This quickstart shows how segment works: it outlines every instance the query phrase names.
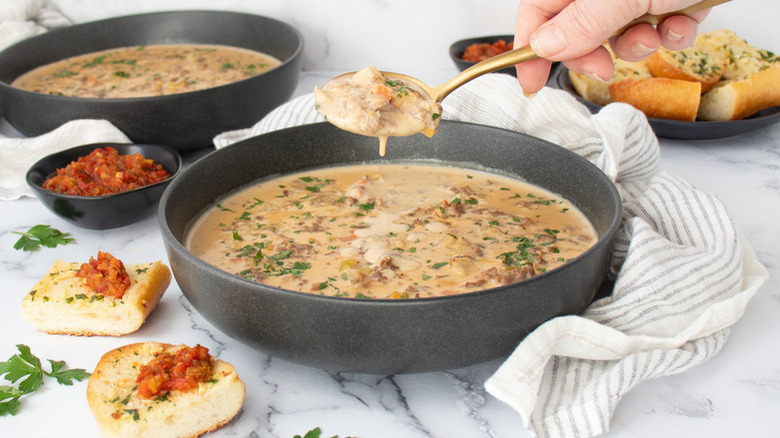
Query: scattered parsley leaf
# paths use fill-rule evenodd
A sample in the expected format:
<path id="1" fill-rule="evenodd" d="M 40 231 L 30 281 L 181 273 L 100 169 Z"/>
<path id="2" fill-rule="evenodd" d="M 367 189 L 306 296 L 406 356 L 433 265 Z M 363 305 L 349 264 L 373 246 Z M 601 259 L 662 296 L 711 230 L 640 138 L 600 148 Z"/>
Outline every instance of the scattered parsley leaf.
<path id="1" fill-rule="evenodd" d="M 47 225 L 36 225 L 25 232 L 19 232 L 13 231 L 12 233 L 22 235 L 14 245 L 14 249 L 26 251 L 35 251 L 41 246 L 53 248 L 59 245 L 64 245 L 75 242 L 75 239 L 71 237 L 69 233 L 64 233 Z"/>
<path id="2" fill-rule="evenodd" d="M 40 360 L 32 354 L 28 346 L 21 344 L 17 344 L 18 354 L 13 355 L 6 362 L 0 362 L 0 376 L 4 376 L 5 380 L 18 386 L 0 385 L 0 417 L 6 415 L 16 415 L 21 405 L 20 398 L 37 390 L 43 385 L 45 376 L 52 377 L 61 385 L 72 386 L 74 380 L 79 381 L 88 378 L 91 374 L 82 369 L 68 369 L 64 361 L 48 360 L 51 368 L 50 372 L 44 371 Z"/>
<path id="3" fill-rule="evenodd" d="M 303 436 L 299 435 L 296 435 L 292 438 L 320 438 L 322 433 L 321 428 L 317 427 L 309 431 L 304 435 Z M 329 438 L 340 438 L 336 435 L 333 436 Z M 351 437 L 346 437 L 349 438 Z"/>

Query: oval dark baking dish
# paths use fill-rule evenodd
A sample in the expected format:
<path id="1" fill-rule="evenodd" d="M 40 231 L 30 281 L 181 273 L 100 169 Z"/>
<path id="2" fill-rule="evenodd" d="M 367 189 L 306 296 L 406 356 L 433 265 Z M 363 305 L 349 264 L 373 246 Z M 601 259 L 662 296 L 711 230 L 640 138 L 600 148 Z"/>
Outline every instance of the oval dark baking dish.
<path id="1" fill-rule="evenodd" d="M 262 16 L 240 13 L 212 11 L 176 11 L 126 16 L 81 24 L 48 32 L 17 43 L 0 52 L 0 103 L 2 114 L 14 127 L 27 136 L 36 136 L 50 131 L 71 120 L 78 119 L 107 119 L 136 143 L 163 144 L 179 150 L 188 150 L 210 145 L 214 136 L 222 132 L 250 126 L 292 95 L 297 85 L 300 70 L 303 38 L 299 31 L 284 22 Z M 281 65 L 270 71 L 238 82 L 203 90 L 169 95 L 139 98 L 106 99 L 59 96 L 26 91 L 9 85 L 12 81 L 33 68 L 73 56 L 112 48 L 155 44 L 188 43 L 219 44 L 256 50 L 269 54 L 282 61 Z"/>
<path id="2" fill-rule="evenodd" d="M 159 219 L 172 271 L 185 296 L 203 316 L 226 334 L 269 354 L 311 366 L 336 371 L 382 374 L 420 372 L 461 367 L 508 355 L 525 336 L 543 322 L 556 316 L 579 313 L 591 302 L 604 279 L 621 216 L 621 199 L 614 185 L 598 168 L 574 153 L 553 144 L 518 133 L 480 125 L 443 121 L 437 133 L 430 139 L 423 136 L 392 138 L 384 160 L 439 162 L 515 175 L 563 196 L 580 208 L 594 225 L 600 237 L 595 246 L 566 265 L 515 284 L 462 295 L 411 300 L 361 300 L 330 297 L 283 290 L 255 283 L 211 266 L 188 251 L 182 243 L 189 225 L 207 208 L 226 195 L 258 179 L 277 174 L 337 164 L 379 161 L 377 139 L 347 133 L 325 123 L 289 128 L 250 138 L 215 152 L 194 163 L 171 183 L 160 200 Z"/>

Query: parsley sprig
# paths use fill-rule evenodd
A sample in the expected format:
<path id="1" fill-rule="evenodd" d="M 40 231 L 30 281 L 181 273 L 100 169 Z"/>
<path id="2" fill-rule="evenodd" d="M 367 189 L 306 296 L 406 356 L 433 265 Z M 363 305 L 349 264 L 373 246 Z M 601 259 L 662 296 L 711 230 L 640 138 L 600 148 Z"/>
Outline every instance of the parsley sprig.
<path id="1" fill-rule="evenodd" d="M 40 359 L 33 355 L 28 346 L 21 344 L 16 344 L 19 354 L 12 355 L 6 362 L 0 362 L 0 376 L 5 376 L 4 379 L 17 386 L 0 385 L 0 417 L 7 415 L 16 415 L 21 405 L 20 398 L 36 391 L 44 384 L 44 376 L 52 377 L 60 384 L 68 386 L 73 385 L 73 381 L 80 381 L 89 377 L 91 374 L 82 369 L 68 369 L 64 361 L 49 360 L 51 371 L 47 372 L 43 369 Z"/>
<path id="2" fill-rule="evenodd" d="M 297 434 L 292 438 L 320 438 L 322 433 L 321 428 L 317 427 L 309 431 L 304 435 L 302 436 Z M 339 438 L 337 437 L 339 436 L 335 435 L 330 438 Z M 352 437 L 348 437 L 346 438 L 350 438 Z"/>
<path id="3" fill-rule="evenodd" d="M 42 246 L 53 248 L 59 245 L 65 245 L 76 241 L 69 233 L 64 233 L 47 225 L 39 225 L 34 226 L 25 232 L 19 232 L 13 231 L 12 233 L 22 235 L 14 245 L 14 249 L 26 251 L 36 251 Z"/>

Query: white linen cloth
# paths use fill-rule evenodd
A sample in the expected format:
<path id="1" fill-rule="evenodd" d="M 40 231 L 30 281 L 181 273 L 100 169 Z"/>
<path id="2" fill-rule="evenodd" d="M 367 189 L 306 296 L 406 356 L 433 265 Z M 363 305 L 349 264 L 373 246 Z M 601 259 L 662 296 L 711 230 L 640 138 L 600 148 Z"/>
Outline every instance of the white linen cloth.
<path id="1" fill-rule="evenodd" d="M 70 25 L 71 21 L 65 16 L 48 0 L 1 0 L 0 5 L 0 50 L 17 42 L 52 29 Z"/>
<path id="2" fill-rule="evenodd" d="M 592 303 L 582 315 L 558 317 L 546 322 L 526 337 L 486 383 L 487 391 L 520 412 L 527 431 L 538 437 L 589 437 L 608 431 L 611 418 L 622 395 L 641 382 L 651 378 L 683 372 L 710 359 L 723 348 L 731 327 L 742 315 L 749 300 L 769 275 L 757 260 L 749 244 L 736 227 L 726 207 L 713 195 L 697 189 L 683 179 L 659 169 L 659 144 L 643 114 L 626 104 L 610 104 L 594 115 L 564 91 L 546 88 L 532 98 L 525 98 L 514 77 L 494 73 L 475 80 L 455 91 L 443 103 L 443 118 L 485 124 L 518 131 L 556 143 L 590 160 L 615 182 L 624 200 L 623 219 L 611 262 L 610 276 L 615 282 L 612 295 Z M 251 128 L 219 134 L 213 141 L 218 149 L 241 139 L 277 129 L 325 120 L 315 111 L 312 93 L 295 99 L 273 111 Z"/>

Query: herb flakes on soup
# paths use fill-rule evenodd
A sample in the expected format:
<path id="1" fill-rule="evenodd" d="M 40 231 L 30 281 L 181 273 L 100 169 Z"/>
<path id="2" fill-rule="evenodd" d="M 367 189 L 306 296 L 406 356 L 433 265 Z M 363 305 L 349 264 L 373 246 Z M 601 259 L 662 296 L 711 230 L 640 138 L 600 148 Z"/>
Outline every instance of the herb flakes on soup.
<path id="1" fill-rule="evenodd" d="M 192 252 L 214 266 L 250 280 L 284 289 L 323 295 L 364 299 L 398 299 L 436 297 L 481 290 L 517 282 L 565 264 L 591 247 L 597 240 L 597 234 L 583 214 L 567 200 L 520 180 L 475 170 L 426 164 L 369 164 L 313 170 L 261 181 L 222 200 L 202 215 L 188 233 L 185 244 Z"/>

